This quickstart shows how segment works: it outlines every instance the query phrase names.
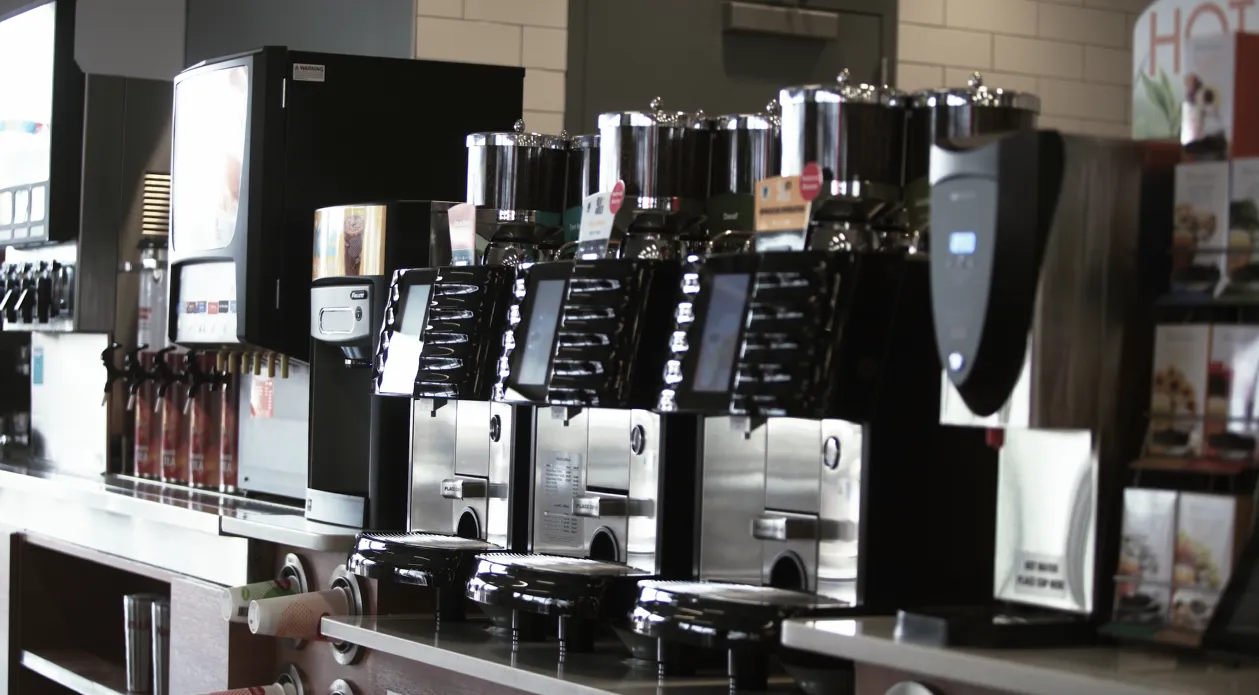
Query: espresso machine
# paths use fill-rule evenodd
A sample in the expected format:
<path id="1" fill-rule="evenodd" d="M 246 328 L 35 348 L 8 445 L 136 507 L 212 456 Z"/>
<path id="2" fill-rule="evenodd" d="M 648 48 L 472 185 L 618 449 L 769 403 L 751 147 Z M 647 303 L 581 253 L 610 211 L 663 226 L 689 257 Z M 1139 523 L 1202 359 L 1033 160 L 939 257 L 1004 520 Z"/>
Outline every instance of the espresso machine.
<path id="1" fill-rule="evenodd" d="M 432 267 L 407 268 L 394 274 L 376 361 L 376 392 L 382 399 L 408 409 L 410 428 L 408 506 L 403 533 L 362 533 L 347 566 L 364 576 L 436 588 L 438 619 L 457 619 L 463 615 L 464 585 L 470 574 L 475 553 L 493 549 L 526 550 L 528 543 L 528 467 L 533 408 L 491 400 L 519 266 L 552 256 L 563 241 L 560 229 L 568 142 L 562 137 L 527 132 L 519 120 L 512 132 L 474 133 L 466 137 L 468 164 L 467 203 L 449 207 L 445 257 L 433 257 Z"/>
<path id="2" fill-rule="evenodd" d="M 640 637 L 657 640 L 662 671 L 691 669 L 695 653 L 724 652 L 732 689 L 764 688 L 770 656 L 775 655 L 808 692 L 827 692 L 844 669 L 778 647 L 784 618 L 890 612 L 907 605 L 964 604 L 975 599 L 975 582 L 991 574 L 990 547 L 959 547 L 953 539 L 991 535 L 992 455 L 981 433 L 947 429 L 938 423 L 939 363 L 933 351 L 929 263 L 901 222 L 906 95 L 886 87 L 851 83 L 843 73 L 836 84 L 781 90 L 782 175 L 756 184 L 756 253 L 711 255 L 686 265 L 674 310 L 672 349 L 658 410 L 704 415 L 697 582 L 643 582 L 630 625 Z"/>
<path id="3" fill-rule="evenodd" d="M 1023 131 L 1002 136 L 939 144 L 931 152 L 932 302 L 941 371 L 940 423 L 986 430 L 999 451 L 994 566 L 984 607 L 953 611 L 925 611 L 902 614 L 900 621 L 905 638 L 959 644 L 1027 645 L 1089 639 L 1108 608 L 1118 550 L 1123 470 L 1141 451 L 1143 409 L 1131 407 L 1148 395 L 1153 333 L 1150 278 L 1137 267 L 1140 236 L 1172 220 L 1167 200 L 1153 205 L 1148 229 L 1141 221 L 1148 144 L 1039 131 Z"/>
<path id="4" fill-rule="evenodd" d="M 409 457 L 405 442 L 410 426 L 410 408 L 405 400 L 375 396 L 373 361 L 377 349 L 392 276 L 399 268 L 423 266 L 442 259 L 430 257 L 431 238 L 444 232 L 446 203 L 396 201 L 383 203 L 327 207 L 315 211 L 310 320 L 311 345 L 310 398 L 310 455 L 306 513 L 308 519 L 347 526 L 389 530 L 403 528 L 407 514 L 405 492 Z"/>
<path id="5" fill-rule="evenodd" d="M 237 485 L 238 490 L 304 500 L 313 517 L 352 524 L 373 523 L 374 512 L 390 509 L 385 499 L 363 499 L 383 491 L 371 472 L 370 435 L 359 432 L 337 445 L 354 443 L 354 463 L 309 453 L 333 432 L 346 433 L 344 422 L 313 433 L 311 421 L 335 420 L 338 403 L 320 403 L 312 415 L 311 396 L 321 397 L 322 387 L 311 384 L 312 347 L 326 347 L 332 363 L 325 373 L 353 380 L 340 343 L 322 339 L 312 321 L 312 224 L 317 209 L 394 200 L 448 200 L 459 195 L 449 172 L 462 170 L 464 156 L 459 144 L 467 128 L 501 128 L 521 117 L 523 69 L 305 52 L 269 47 L 196 65 L 176 77 L 170 265 L 170 335 L 177 344 L 222 352 L 228 372 L 237 371 Z M 371 353 L 361 330 L 379 310 L 354 298 L 348 284 L 326 292 L 331 302 L 327 330 L 345 329 L 353 317 L 351 359 L 365 361 Z M 380 95 L 461 88 L 470 84 L 483 87 L 439 110 L 406 108 Z M 384 268 L 355 276 L 345 274 L 345 256 L 370 252 L 370 245 L 351 228 L 340 240 L 342 277 L 386 275 Z M 422 248 L 427 230 L 404 229 L 401 234 Z M 337 285 L 340 281 L 325 279 L 314 284 Z M 393 491 L 402 500 L 405 488 Z M 363 388 L 370 386 L 364 369 Z"/>

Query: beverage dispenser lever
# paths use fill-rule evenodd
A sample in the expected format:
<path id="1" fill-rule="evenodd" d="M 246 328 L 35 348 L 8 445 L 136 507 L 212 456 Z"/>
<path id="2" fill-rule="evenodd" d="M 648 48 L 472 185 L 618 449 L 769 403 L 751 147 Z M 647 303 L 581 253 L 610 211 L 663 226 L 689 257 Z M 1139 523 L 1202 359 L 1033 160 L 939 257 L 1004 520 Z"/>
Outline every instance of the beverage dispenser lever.
<path id="1" fill-rule="evenodd" d="M 152 377 L 152 373 L 145 369 L 139 357 L 140 353 L 148 349 L 148 344 L 141 344 L 125 353 L 123 370 L 126 376 L 128 398 L 125 406 L 127 411 L 133 411 L 137 398 L 137 394 L 143 383 Z"/>
<path id="2" fill-rule="evenodd" d="M 184 414 L 189 413 L 198 390 L 204 386 L 209 386 L 212 390 L 217 376 L 213 372 L 203 369 L 200 358 L 202 353 L 197 350 L 193 350 L 188 353 L 186 374 L 187 378 L 186 393 L 183 410 Z"/>
<path id="3" fill-rule="evenodd" d="M 182 380 L 182 375 L 176 374 L 170 367 L 166 358 L 169 353 L 177 348 L 174 346 L 168 346 L 163 348 L 156 353 L 154 377 L 159 383 L 154 400 L 154 412 L 161 412 L 163 402 L 171 385 L 175 382 Z"/>
<path id="4" fill-rule="evenodd" d="M 103 391 L 102 406 L 107 403 L 114 383 L 125 376 L 124 371 L 115 366 L 113 356 L 115 352 L 121 348 L 121 344 L 111 342 L 109 346 L 102 351 L 100 355 L 101 360 L 107 375 Z"/>

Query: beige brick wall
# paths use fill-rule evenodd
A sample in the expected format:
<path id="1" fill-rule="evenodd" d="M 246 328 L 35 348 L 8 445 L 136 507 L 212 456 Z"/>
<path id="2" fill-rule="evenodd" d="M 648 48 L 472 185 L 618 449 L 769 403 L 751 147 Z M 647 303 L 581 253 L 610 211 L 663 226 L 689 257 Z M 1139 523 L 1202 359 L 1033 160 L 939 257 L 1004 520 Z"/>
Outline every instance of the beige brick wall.
<path id="1" fill-rule="evenodd" d="M 562 128 L 565 96 L 568 0 L 416 0 L 415 54 L 417 58 L 524 67 L 526 71 L 524 94 L 524 115 L 530 131 L 558 134 Z"/>
<path id="2" fill-rule="evenodd" d="M 990 86 L 1032 91 L 1042 97 L 1042 126 L 1099 135 L 1129 136 L 1132 67 L 1131 46 L 1132 26 L 1151 0 L 900 0 L 900 21 L 898 43 L 898 87 L 909 90 L 943 85 L 962 86 L 972 71 L 981 71 Z"/>

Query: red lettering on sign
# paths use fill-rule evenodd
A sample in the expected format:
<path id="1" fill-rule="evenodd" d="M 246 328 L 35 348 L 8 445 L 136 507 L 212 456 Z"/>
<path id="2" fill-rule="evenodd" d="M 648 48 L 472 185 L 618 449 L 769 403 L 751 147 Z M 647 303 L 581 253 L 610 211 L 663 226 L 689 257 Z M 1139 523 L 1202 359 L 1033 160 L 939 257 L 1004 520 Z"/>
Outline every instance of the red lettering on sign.
<path id="1" fill-rule="evenodd" d="M 1177 7 L 1173 13 L 1172 30 L 1170 34 L 1158 35 L 1158 12 L 1149 12 L 1150 37 L 1149 42 L 1149 72 L 1152 77 L 1158 76 L 1157 66 L 1158 46 L 1163 45 L 1171 45 L 1173 52 L 1173 74 L 1179 74 L 1181 67 L 1181 10 Z"/>
<path id="2" fill-rule="evenodd" d="M 1209 15 L 1216 18 L 1218 26 L 1211 29 L 1205 29 L 1201 35 L 1211 35 L 1229 32 L 1228 18 L 1220 6 L 1213 3 L 1203 3 L 1194 8 L 1189 14 L 1186 23 L 1184 34 L 1186 38 L 1194 35 L 1194 28 L 1199 19 L 1204 15 Z"/>
<path id="3" fill-rule="evenodd" d="M 1229 7 L 1236 11 L 1237 32 L 1246 32 L 1245 16 L 1247 8 L 1255 6 L 1255 0 L 1229 0 Z"/>

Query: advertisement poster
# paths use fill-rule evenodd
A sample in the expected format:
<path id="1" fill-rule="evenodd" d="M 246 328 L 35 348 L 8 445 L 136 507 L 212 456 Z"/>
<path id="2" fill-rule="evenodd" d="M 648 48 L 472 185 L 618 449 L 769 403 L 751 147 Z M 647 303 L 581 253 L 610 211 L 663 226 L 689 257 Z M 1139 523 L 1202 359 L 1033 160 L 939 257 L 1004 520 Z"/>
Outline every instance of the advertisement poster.
<path id="1" fill-rule="evenodd" d="M 1186 44 L 1190 38 L 1237 32 L 1259 32 L 1259 0 L 1156 0 L 1142 14 L 1135 25 L 1133 39 L 1134 76 L 1133 83 L 1132 132 L 1136 139 L 1179 139 L 1183 101 L 1186 90 L 1185 66 L 1187 57 Z"/>

